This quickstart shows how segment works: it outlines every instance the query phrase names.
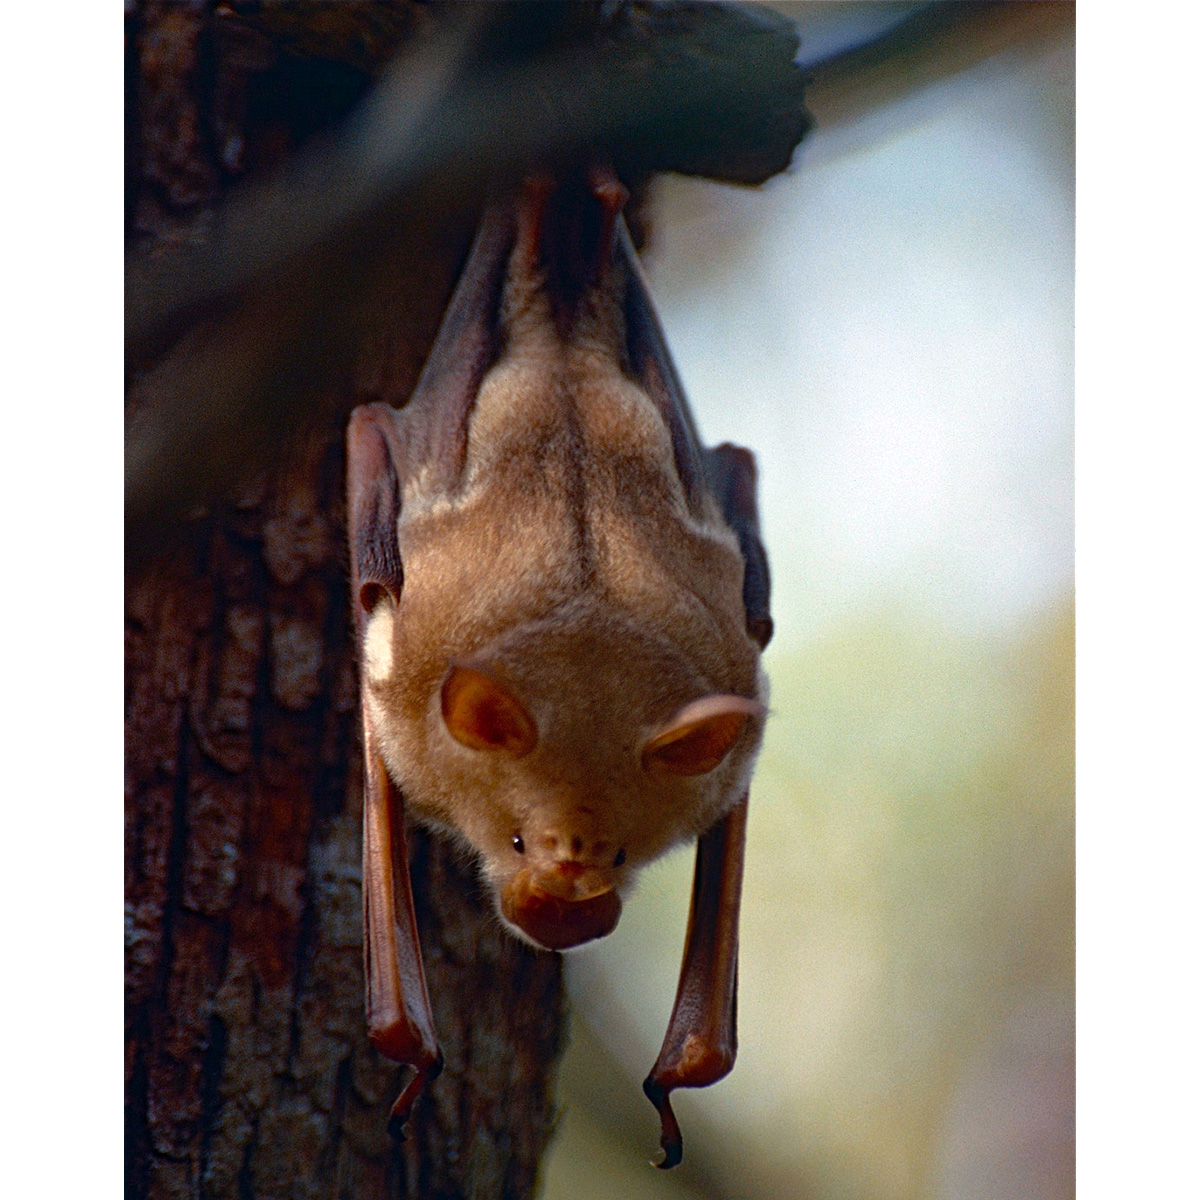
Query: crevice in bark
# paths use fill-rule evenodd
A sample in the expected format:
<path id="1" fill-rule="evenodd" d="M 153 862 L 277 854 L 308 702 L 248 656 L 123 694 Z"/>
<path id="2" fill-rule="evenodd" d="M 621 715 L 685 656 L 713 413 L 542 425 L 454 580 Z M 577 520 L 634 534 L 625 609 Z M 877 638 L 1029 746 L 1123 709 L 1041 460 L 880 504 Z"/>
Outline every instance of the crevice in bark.
<path id="1" fill-rule="evenodd" d="M 241 1170 L 238 1176 L 238 1194 L 239 1200 L 255 1200 L 252 1171 L 251 1169 L 254 1152 L 257 1143 L 258 1131 L 257 1122 L 253 1122 L 250 1136 L 245 1147 Z"/>
<path id="2" fill-rule="evenodd" d="M 198 1159 L 199 1178 L 203 1179 L 208 1171 L 209 1153 L 213 1125 L 220 1109 L 219 1082 L 223 1075 L 227 1038 L 224 1021 L 216 1013 L 210 1019 L 208 1033 L 208 1045 L 202 1059 L 203 1088 L 201 1114 L 201 1127 L 202 1131 Z"/>

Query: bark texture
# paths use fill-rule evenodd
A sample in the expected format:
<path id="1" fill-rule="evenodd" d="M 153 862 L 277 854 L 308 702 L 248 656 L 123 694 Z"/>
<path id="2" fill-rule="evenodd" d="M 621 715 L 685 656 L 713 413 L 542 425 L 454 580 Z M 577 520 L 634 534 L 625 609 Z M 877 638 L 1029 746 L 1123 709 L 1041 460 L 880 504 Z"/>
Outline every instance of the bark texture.
<path id="1" fill-rule="evenodd" d="M 516 1197 L 529 1195 L 553 1124 L 552 1083 L 564 1016 L 560 959 L 519 945 L 499 929 L 469 867 L 443 844 L 413 835 L 413 872 L 430 986 L 447 1068 L 415 1111 L 406 1144 L 393 1148 L 385 1123 L 403 1073 L 367 1045 L 362 1009 L 361 924 L 361 774 L 343 530 L 343 430 L 348 408 L 369 398 L 401 403 L 413 384 L 470 236 L 470 221 L 431 226 L 420 258 L 376 263 L 378 287 L 349 377 L 329 389 L 316 419 L 231 497 L 194 517 L 127 581 L 127 1195 L 139 1197 Z M 128 16 L 130 237 L 153 247 L 202 236 L 210 207 L 245 173 L 267 168 L 310 133 L 339 119 L 370 82 L 370 70 L 338 60 L 337 26 L 317 48 L 334 58 L 308 58 L 309 44 L 218 21 L 211 6 L 147 5 Z M 412 5 L 359 5 L 383 45 L 379 63 L 420 16 Z M 329 17 L 348 21 L 355 5 Z"/>
<path id="2" fill-rule="evenodd" d="M 552 1125 L 552 1071 L 559 1049 L 562 1008 L 560 963 L 556 955 L 534 953 L 500 932 L 467 867 L 443 844 L 415 835 L 413 873 L 430 986 L 447 1066 L 413 1116 L 409 1141 L 396 1156 L 384 1128 L 401 1073 L 367 1045 L 362 1014 L 360 852 L 361 791 L 352 653 L 346 635 L 345 580 L 339 534 L 340 446 L 334 430 L 253 495 L 199 523 L 190 540 L 132 583 L 129 596 L 128 1025 L 130 1193 L 156 1197 L 527 1196 Z"/>

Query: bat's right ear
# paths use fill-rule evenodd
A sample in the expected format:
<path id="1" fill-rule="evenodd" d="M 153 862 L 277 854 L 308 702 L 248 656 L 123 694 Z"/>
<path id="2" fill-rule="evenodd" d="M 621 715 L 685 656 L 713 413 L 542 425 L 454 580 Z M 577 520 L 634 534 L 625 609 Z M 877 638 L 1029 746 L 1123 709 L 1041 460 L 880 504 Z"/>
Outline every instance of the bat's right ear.
<path id="1" fill-rule="evenodd" d="M 403 573 L 398 542 L 398 521 L 400 510 L 399 480 L 394 455 L 394 442 L 396 435 L 394 410 L 383 404 L 359 406 L 352 412 L 347 433 L 347 472 L 348 522 L 353 596 L 356 602 L 356 620 L 361 623 L 385 594 L 398 604 L 403 580 Z"/>

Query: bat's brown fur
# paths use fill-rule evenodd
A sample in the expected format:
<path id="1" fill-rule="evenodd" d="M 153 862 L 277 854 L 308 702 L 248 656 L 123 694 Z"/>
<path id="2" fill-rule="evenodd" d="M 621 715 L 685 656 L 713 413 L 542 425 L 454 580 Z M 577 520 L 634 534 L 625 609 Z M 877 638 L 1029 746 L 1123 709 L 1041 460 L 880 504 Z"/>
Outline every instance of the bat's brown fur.
<path id="1" fill-rule="evenodd" d="M 585 847 L 574 855 L 622 889 L 638 866 L 713 825 L 745 792 L 762 731 L 762 709 L 754 712 L 725 760 L 707 774 L 689 777 L 645 770 L 640 751 L 685 705 L 709 694 L 765 699 L 758 647 L 747 634 L 742 594 L 743 561 L 736 538 L 707 494 L 698 513 L 690 511 L 661 412 L 622 368 L 624 264 L 616 259 L 583 301 L 566 338 L 553 320 L 545 272 L 523 222 L 508 266 L 501 310 L 503 351 L 482 382 L 469 422 L 465 462 L 457 487 L 447 494 L 433 470 L 402 480 L 398 537 L 405 578 L 398 606 L 384 599 L 369 617 L 365 698 L 385 762 L 414 815 L 460 835 L 478 854 L 498 894 L 525 868 L 550 866 L 577 837 Z M 447 732 L 439 692 L 454 662 L 468 662 L 487 671 L 524 705 L 538 729 L 537 747 L 523 758 L 466 747 Z M 422 414 L 401 412 L 397 422 L 403 442 L 406 424 Z M 514 836 L 528 849 L 524 857 L 514 850 Z"/>
<path id="2" fill-rule="evenodd" d="M 711 1084 L 734 1062 L 737 931 L 749 777 L 762 737 L 767 689 L 758 658 L 771 633 L 767 565 L 757 531 L 753 457 L 732 446 L 701 450 L 619 213 L 626 192 L 609 171 L 529 179 L 517 199 L 489 210 L 417 389 L 403 411 L 376 404 L 355 410 L 348 433 L 348 493 L 355 611 L 360 637 L 366 778 L 364 857 L 369 1022 L 374 1045 L 418 1070 L 393 1110 L 400 1122 L 439 1062 L 403 848 L 404 812 L 452 834 L 476 852 L 508 928 L 539 946 L 563 950 L 612 931 L 635 870 L 677 842 L 699 836 L 696 878 L 680 988 L 664 1046 L 645 1087 L 663 1119 L 664 1166 L 678 1162 L 683 1144 L 668 1099 L 673 1088 Z"/>

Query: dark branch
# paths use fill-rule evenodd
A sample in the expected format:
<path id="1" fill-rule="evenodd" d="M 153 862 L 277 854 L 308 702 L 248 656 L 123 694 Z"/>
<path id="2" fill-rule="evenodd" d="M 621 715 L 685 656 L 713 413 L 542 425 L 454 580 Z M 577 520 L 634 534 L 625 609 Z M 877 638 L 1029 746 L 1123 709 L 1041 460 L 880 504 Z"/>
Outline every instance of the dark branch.
<path id="1" fill-rule="evenodd" d="M 412 41 L 345 127 L 223 207 L 206 236 L 170 251 L 151 245 L 136 250 L 127 273 L 127 353 L 134 373 L 127 441 L 127 523 L 134 545 L 191 507 L 219 493 L 285 433 L 303 427 L 320 396 L 338 389 L 348 372 L 365 314 L 379 299 L 379 265 L 410 259 L 430 238 L 468 227 L 488 184 L 533 162 L 567 159 L 604 146 L 628 178 L 666 169 L 754 184 L 783 169 L 811 121 L 803 106 L 803 74 L 793 61 L 799 43 L 789 22 L 766 9 L 679 1 L 630 3 L 606 16 L 606 5 L 452 5 L 451 19 Z M 436 310 L 444 298 L 415 283 L 413 301 Z"/>

